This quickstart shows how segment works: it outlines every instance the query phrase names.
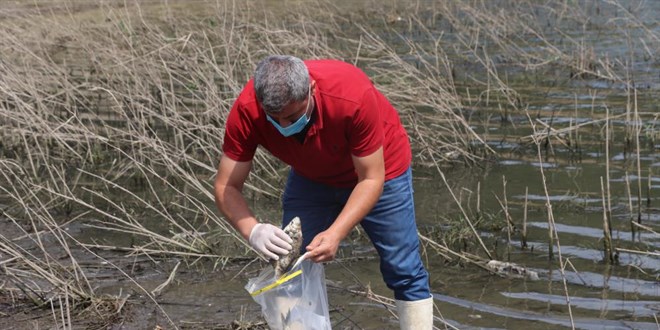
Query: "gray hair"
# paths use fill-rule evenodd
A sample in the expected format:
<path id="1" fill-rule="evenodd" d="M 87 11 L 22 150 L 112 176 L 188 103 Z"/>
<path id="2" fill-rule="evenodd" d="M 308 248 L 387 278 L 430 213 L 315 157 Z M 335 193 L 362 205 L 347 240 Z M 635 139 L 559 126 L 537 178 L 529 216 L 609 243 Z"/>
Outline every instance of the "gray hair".
<path id="1" fill-rule="evenodd" d="M 302 101 L 307 97 L 309 88 L 309 73 L 307 67 L 301 59 L 293 56 L 283 55 L 271 55 L 259 62 L 255 71 L 254 78 L 254 86 L 257 99 L 266 112 L 271 113 L 280 113 L 285 106 L 294 101 Z"/>

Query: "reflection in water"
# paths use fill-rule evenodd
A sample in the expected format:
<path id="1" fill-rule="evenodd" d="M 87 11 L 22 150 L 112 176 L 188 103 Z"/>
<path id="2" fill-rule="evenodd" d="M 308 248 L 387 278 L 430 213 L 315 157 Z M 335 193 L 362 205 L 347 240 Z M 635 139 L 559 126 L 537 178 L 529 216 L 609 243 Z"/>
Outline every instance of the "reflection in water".
<path id="1" fill-rule="evenodd" d="M 650 256 L 626 253 L 619 253 L 619 265 L 626 266 L 632 266 L 643 269 L 652 270 L 656 272 L 660 271 L 660 258 Z M 561 244 L 561 253 L 566 256 L 570 256 L 586 260 L 597 261 L 603 260 L 603 251 L 575 246 L 565 245 Z M 528 242 L 528 245 L 536 250 L 547 251 L 547 244 Z M 554 251 L 558 251 L 559 249 L 556 244 L 554 247 Z M 519 242 L 512 241 L 513 244 L 520 246 Z"/>
<path id="2" fill-rule="evenodd" d="M 492 314 L 496 316 L 539 322 L 568 327 L 571 327 L 571 321 L 568 317 L 543 313 L 539 313 L 528 311 L 522 311 L 510 309 L 462 299 L 435 293 L 433 295 L 435 300 L 455 305 L 472 310 Z M 618 320 L 608 320 L 592 318 L 583 318 L 574 318 L 573 322 L 576 328 L 581 329 L 596 330 L 605 329 L 650 329 L 657 330 L 657 326 L 655 323 L 622 321 Z"/>
<path id="3" fill-rule="evenodd" d="M 603 229 L 601 228 L 568 225 L 564 224 L 556 223 L 555 228 L 558 233 L 562 233 L 573 234 L 588 237 L 599 239 L 603 237 Z M 635 237 L 642 240 L 646 244 L 656 247 L 660 247 L 660 237 L 652 233 L 637 233 Z M 619 230 L 613 230 L 612 235 L 615 240 L 632 241 L 632 234 L 633 233 Z M 546 229 L 548 228 L 548 223 L 542 222 L 528 222 L 528 226 Z"/>
<path id="4" fill-rule="evenodd" d="M 657 282 L 613 276 L 606 276 L 591 272 L 583 272 L 577 273 L 570 271 L 564 271 L 567 283 L 579 285 L 589 288 L 605 289 L 623 293 L 629 293 L 652 297 L 660 297 L 660 284 Z M 557 271 L 548 272 L 544 270 L 537 270 L 540 272 L 545 272 L 547 277 L 555 281 L 561 281 L 561 274 Z"/>
<path id="5" fill-rule="evenodd" d="M 571 305 L 580 308 L 601 311 L 625 311 L 630 313 L 630 316 L 647 316 L 651 317 L 660 310 L 660 301 L 644 301 L 605 299 L 577 297 L 570 296 Z M 535 292 L 523 292 L 519 293 L 505 292 L 500 293 L 506 297 L 520 299 L 526 299 L 560 305 L 566 305 L 566 296 L 544 294 Z"/>
<path id="6" fill-rule="evenodd" d="M 532 194 L 527 195 L 527 200 L 532 201 L 545 201 L 547 200 L 551 202 L 574 202 L 582 204 L 591 203 L 601 203 L 602 201 L 601 199 L 593 198 L 583 198 L 578 196 L 566 195 L 556 196 L 558 195 L 552 195 L 547 197 L 542 195 Z M 523 201 L 526 197 L 524 195 L 517 195 L 512 197 Z"/>

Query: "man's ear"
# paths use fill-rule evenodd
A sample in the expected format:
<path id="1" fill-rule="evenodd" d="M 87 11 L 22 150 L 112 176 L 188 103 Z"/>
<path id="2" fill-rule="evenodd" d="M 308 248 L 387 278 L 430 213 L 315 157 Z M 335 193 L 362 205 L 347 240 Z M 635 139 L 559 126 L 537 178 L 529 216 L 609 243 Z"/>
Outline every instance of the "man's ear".
<path id="1" fill-rule="evenodd" d="M 313 96 L 315 93 L 316 85 L 316 81 L 312 79 L 310 83 L 311 93 Z"/>

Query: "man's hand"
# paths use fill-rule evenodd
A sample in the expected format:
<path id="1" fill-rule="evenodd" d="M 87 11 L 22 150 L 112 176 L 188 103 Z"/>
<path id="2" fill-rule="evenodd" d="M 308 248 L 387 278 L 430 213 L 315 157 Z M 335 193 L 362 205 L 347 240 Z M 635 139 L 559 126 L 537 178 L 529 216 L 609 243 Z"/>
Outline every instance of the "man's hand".
<path id="1" fill-rule="evenodd" d="M 334 260 L 336 253 L 338 249 L 341 238 L 332 231 L 331 230 L 327 230 L 322 232 L 315 236 L 311 243 L 306 247 L 308 257 L 305 259 L 309 259 L 315 262 L 326 262 Z"/>
<path id="2" fill-rule="evenodd" d="M 291 244 L 293 241 L 283 230 L 271 224 L 263 223 L 259 223 L 253 227 L 248 240 L 251 246 L 260 253 L 270 259 L 279 260 L 279 255 L 287 255 L 292 248 Z"/>

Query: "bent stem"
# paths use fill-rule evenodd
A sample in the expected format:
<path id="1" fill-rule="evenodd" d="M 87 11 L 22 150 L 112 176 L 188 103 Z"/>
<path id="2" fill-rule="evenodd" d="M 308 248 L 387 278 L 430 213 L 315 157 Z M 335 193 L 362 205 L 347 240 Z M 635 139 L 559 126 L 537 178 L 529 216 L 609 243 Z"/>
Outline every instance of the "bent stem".
<path id="1" fill-rule="evenodd" d="M 558 259 L 559 257 L 559 270 L 561 275 L 568 312 L 573 330 L 575 327 L 570 299 L 565 271 L 565 268 L 567 264 L 563 259 L 558 233 L 555 225 L 554 216 L 550 199 L 550 195 L 548 190 L 546 178 L 543 166 L 539 166 L 546 202 L 546 211 L 547 211 L 551 242 L 556 240 Z M 541 146 L 541 141 L 535 139 L 535 143 L 537 148 L 537 157 L 539 164 L 543 165 L 543 160 Z M 535 125 L 527 113 L 528 119 L 533 129 L 536 130 Z"/>

